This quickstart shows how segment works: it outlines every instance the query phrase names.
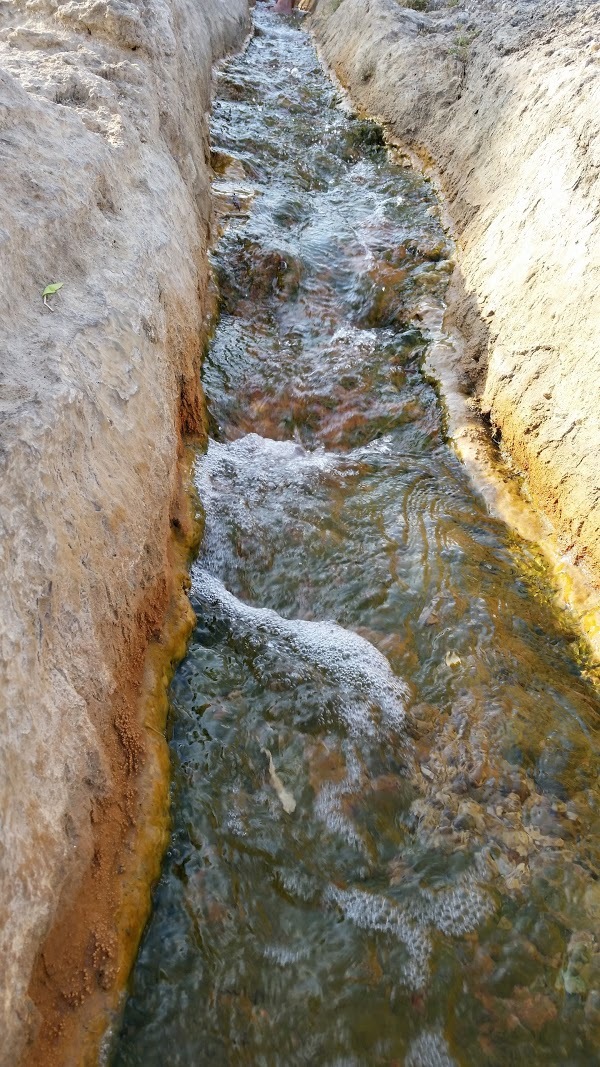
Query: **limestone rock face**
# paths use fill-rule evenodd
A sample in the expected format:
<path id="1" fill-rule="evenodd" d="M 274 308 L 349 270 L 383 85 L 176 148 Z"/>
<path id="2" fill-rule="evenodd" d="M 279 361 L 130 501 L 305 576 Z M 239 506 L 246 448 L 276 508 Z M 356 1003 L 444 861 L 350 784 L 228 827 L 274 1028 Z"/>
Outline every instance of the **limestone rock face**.
<path id="1" fill-rule="evenodd" d="M 431 1 L 418 11 L 392 0 L 319 0 L 312 24 L 324 56 L 361 106 L 390 125 L 397 138 L 438 171 L 457 238 L 460 302 L 456 307 L 458 324 L 468 335 L 470 357 L 464 364 L 465 383 L 502 433 L 502 440 L 525 475 L 534 500 L 551 519 L 563 544 L 597 585 L 600 581 L 600 477 L 598 473 L 600 373 L 600 12 L 592 0 L 529 0 L 508 4 L 485 0 Z"/>
<path id="2" fill-rule="evenodd" d="M 125 679 L 137 670 L 147 641 L 159 629 L 168 593 L 167 554 L 181 435 L 201 429 L 201 400 L 198 374 L 206 310 L 207 246 L 211 223 L 207 121 L 213 60 L 243 40 L 248 17 L 246 0 L 4 0 L 0 4 L 0 505 L 2 582 L 0 586 L 0 990 L 1 1062 L 14 1064 L 27 1025 L 27 988 L 34 956 L 53 918 L 62 888 L 92 856 L 90 819 L 116 786 L 106 737 L 121 745 L 125 775 L 134 769 L 143 743 L 117 698 Z M 64 286 L 44 307 L 41 291 L 55 281 Z"/>

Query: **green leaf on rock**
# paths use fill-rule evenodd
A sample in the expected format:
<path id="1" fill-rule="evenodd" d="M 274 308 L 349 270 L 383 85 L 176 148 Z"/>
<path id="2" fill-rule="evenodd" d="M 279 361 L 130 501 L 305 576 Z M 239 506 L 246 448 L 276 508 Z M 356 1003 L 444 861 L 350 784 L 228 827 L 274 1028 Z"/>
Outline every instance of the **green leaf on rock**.
<path id="1" fill-rule="evenodd" d="M 46 286 L 42 294 L 43 298 L 44 297 L 51 295 L 55 293 L 62 288 L 64 283 L 52 283 Z"/>

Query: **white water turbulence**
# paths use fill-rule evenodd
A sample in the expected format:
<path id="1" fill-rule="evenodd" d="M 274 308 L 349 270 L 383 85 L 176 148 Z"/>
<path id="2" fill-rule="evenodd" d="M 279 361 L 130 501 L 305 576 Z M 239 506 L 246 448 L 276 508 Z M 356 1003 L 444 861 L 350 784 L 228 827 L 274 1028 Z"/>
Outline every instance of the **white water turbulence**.
<path id="1" fill-rule="evenodd" d="M 263 4 L 255 6 L 257 34 L 219 73 L 212 125 L 215 182 L 222 232 L 214 257 L 221 316 L 202 372 L 212 433 L 206 454 L 198 458 L 196 481 L 205 516 L 204 541 L 192 572 L 193 640 L 172 684 L 172 836 L 115 1051 L 115 1067 L 163 1067 L 166 1048 L 170 1067 L 539 1067 L 590 1067 L 600 1046 L 600 855 L 599 751 L 600 701 L 584 675 L 588 662 L 568 616 L 557 609 L 544 560 L 489 513 L 445 437 L 442 408 L 424 367 L 431 339 L 425 308 L 440 310 L 452 266 L 433 191 L 418 175 L 396 163 L 377 126 L 344 110 L 297 18 L 280 19 Z"/>
<path id="2" fill-rule="evenodd" d="M 386 658 L 364 638 L 333 623 L 285 619 L 272 610 L 251 607 L 229 593 L 220 581 L 199 568 L 193 575 L 194 605 L 219 628 L 226 626 L 228 639 L 232 647 L 249 657 L 257 679 L 265 684 L 276 682 L 291 688 L 307 685 L 332 694 L 328 702 L 321 700 L 321 721 L 325 726 L 329 720 L 341 719 L 350 737 L 402 735 L 405 722 L 405 705 L 409 690 L 393 673 Z"/>
<path id="3" fill-rule="evenodd" d="M 270 551 L 268 531 L 275 523 L 283 537 L 295 518 L 286 505 L 294 496 L 317 483 L 321 475 L 335 471 L 339 464 L 337 457 L 319 449 L 310 452 L 297 442 L 265 439 L 257 434 L 251 433 L 232 442 L 222 443 L 210 439 L 206 455 L 198 461 L 196 471 L 196 487 L 204 509 L 205 525 L 202 549 L 202 558 L 208 570 L 223 577 L 226 582 L 234 577 L 238 560 L 243 553 L 243 540 L 251 541 L 254 549 L 262 543 L 266 552 Z"/>
<path id="4" fill-rule="evenodd" d="M 325 781 L 314 799 L 314 816 L 368 862 L 369 846 L 358 825 L 346 814 L 344 803 L 365 786 L 364 745 L 372 738 L 378 746 L 387 742 L 404 755 L 404 775 L 415 778 L 412 744 L 406 739 L 408 687 L 394 675 L 385 657 L 361 636 L 329 622 L 284 619 L 273 610 L 250 607 L 227 591 L 221 581 L 198 565 L 193 574 L 194 605 L 205 621 L 225 633 L 228 645 L 246 659 L 258 682 L 263 686 L 293 690 L 308 686 L 315 691 L 319 717 L 316 725 L 326 729 L 342 721 L 347 739 L 344 749 L 345 775 L 335 781 Z M 335 906 L 357 929 L 383 933 L 399 942 L 405 955 L 395 978 L 414 992 L 425 988 L 430 971 L 431 937 L 436 929 L 451 937 L 474 931 L 494 910 L 493 900 L 466 875 L 450 889 L 420 891 L 401 905 L 376 892 L 327 885 L 322 896 L 324 905 Z M 280 442 L 265 442 L 269 451 L 280 452 L 288 462 L 270 478 L 271 486 L 288 482 L 292 470 L 295 484 L 302 457 L 300 449 L 281 448 Z M 296 801 L 276 773 L 270 750 L 262 748 L 268 759 L 269 777 L 287 815 L 296 811 Z M 260 470 L 255 481 L 263 492 L 268 479 Z M 251 442 L 251 451 L 256 454 L 256 441 Z M 315 470 L 309 458 L 305 468 Z"/>

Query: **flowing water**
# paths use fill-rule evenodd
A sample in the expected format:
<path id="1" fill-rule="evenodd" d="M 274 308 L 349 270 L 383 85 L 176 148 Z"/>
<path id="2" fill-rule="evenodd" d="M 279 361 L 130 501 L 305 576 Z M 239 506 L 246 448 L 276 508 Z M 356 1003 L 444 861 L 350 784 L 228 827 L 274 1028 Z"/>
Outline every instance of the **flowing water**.
<path id="1" fill-rule="evenodd" d="M 344 111 L 302 26 L 261 9 L 249 49 L 221 70 L 212 124 L 216 193 L 224 229 L 214 257 L 222 314 L 204 370 L 213 434 L 196 473 L 207 526 L 191 592 L 199 623 L 172 688 L 173 834 L 113 1060 L 117 1065 L 306 1065 L 587 1064 L 600 1062 L 600 873 L 598 802 L 598 696 L 583 674 L 586 659 L 566 613 L 556 607 L 544 565 L 534 550 L 488 513 L 444 435 L 443 414 L 435 389 L 423 374 L 431 309 L 441 305 L 450 265 L 433 193 L 420 177 L 396 163 L 375 126 Z"/>

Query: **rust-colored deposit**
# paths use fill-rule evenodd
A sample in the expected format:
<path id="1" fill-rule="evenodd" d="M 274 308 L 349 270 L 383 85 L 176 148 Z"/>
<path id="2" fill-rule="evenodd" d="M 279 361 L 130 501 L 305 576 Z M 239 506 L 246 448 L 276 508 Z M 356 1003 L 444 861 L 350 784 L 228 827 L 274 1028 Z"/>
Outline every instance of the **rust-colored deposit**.
<path id="1" fill-rule="evenodd" d="M 119 620 L 125 638 L 119 650 L 114 704 L 104 710 L 103 744 L 110 771 L 110 789 L 91 804 L 89 830 L 80 857 L 77 877 L 70 880 L 59 902 L 57 917 L 37 958 L 28 992 L 40 1019 L 35 1038 L 26 1051 L 24 1062 L 32 1067 L 74 1064 L 96 1064 L 102 1037 L 111 1013 L 117 1012 L 150 908 L 150 888 L 158 876 L 168 832 L 169 756 L 164 734 L 168 704 L 167 688 L 175 662 L 182 657 L 194 618 L 186 593 L 190 555 L 198 543 L 200 529 L 191 482 L 192 447 L 181 445 L 178 483 L 171 509 L 171 536 L 166 548 L 167 566 L 148 593 L 135 617 Z M 182 405 L 182 412 L 189 430 L 189 407 Z M 186 399 L 198 407 L 200 400 Z"/>

